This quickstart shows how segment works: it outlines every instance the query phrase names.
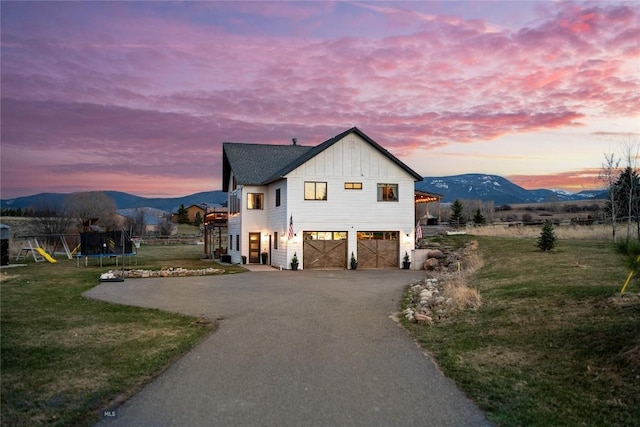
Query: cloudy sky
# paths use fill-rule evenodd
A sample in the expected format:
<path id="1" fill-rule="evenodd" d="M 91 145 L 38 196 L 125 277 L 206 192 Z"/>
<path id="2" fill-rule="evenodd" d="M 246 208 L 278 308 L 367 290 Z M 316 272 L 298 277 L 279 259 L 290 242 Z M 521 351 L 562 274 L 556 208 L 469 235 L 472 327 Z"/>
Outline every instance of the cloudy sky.
<path id="1" fill-rule="evenodd" d="M 301 145 L 315 145 L 355 125 L 423 176 L 483 173 L 501 175 L 526 188 L 561 188 L 573 191 L 598 187 L 597 175 L 606 153 L 618 152 L 623 144 L 640 140 L 640 4 L 636 2 L 459 2 L 331 2 L 327 1 L 231 2 L 1 2 L 1 195 L 4 199 L 44 192 L 118 190 L 149 197 L 170 197 L 220 189 L 222 141 L 286 144 L 295 136 Z"/>

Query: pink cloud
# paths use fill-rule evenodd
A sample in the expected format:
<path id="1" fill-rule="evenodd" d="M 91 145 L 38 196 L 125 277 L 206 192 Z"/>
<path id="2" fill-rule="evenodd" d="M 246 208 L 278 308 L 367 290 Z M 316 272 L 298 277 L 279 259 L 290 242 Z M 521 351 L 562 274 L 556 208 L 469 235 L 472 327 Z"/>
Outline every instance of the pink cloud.
<path id="1" fill-rule="evenodd" d="M 535 175 L 510 175 L 505 177 L 514 183 L 526 189 L 539 189 L 543 188 L 550 189 L 561 189 L 572 192 L 579 192 L 585 190 L 597 190 L 601 189 L 605 186 L 599 179 L 600 169 L 584 169 L 580 170 L 574 170 L 555 174 Z"/>
<path id="2" fill-rule="evenodd" d="M 126 168 L 137 162 L 140 170 L 149 175 L 156 166 L 172 177 L 196 180 L 205 170 L 211 171 L 210 183 L 218 179 L 213 167 L 217 164 L 222 141 L 287 143 L 293 135 L 312 146 L 354 125 L 378 137 L 385 146 L 405 154 L 418 147 L 438 147 L 454 142 L 475 143 L 514 133 L 527 133 L 585 126 L 595 119 L 635 116 L 640 109 L 640 79 L 637 66 L 640 41 L 639 6 L 611 5 L 545 4 L 542 12 L 523 28 L 500 28 L 486 19 L 470 19 L 441 11 L 428 11 L 429 5 L 386 3 L 202 3 L 181 5 L 121 3 L 42 5 L 21 14 L 2 13 L 2 145 L 56 151 L 74 147 L 85 155 L 93 150 L 96 162 L 80 162 L 74 170 L 110 172 L 98 166 L 113 161 Z M 16 184 L 5 170 L 14 162 L 3 155 L 3 189 Z M 191 166 L 175 161 L 176 150 L 183 151 Z M 329 37 L 330 25 L 342 28 L 339 36 Z M 54 167 L 49 173 L 72 173 Z"/>

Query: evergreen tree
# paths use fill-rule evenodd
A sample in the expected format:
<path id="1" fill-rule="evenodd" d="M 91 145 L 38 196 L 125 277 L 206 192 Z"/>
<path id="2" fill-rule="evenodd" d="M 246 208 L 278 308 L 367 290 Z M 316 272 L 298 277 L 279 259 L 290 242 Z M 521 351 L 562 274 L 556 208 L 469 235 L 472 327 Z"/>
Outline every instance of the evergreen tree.
<path id="1" fill-rule="evenodd" d="M 193 225 L 198 226 L 200 226 L 202 223 L 203 225 L 203 219 L 201 214 L 199 213 L 201 212 L 196 212 L 195 219 Z"/>
<path id="2" fill-rule="evenodd" d="M 548 251 L 554 248 L 557 242 L 557 238 L 554 232 L 553 225 L 550 220 L 546 220 L 542 228 L 541 234 L 538 238 L 537 243 L 537 247 L 543 251 Z"/>
<path id="3" fill-rule="evenodd" d="M 185 207 L 182 203 L 179 209 L 178 208 L 177 217 L 177 222 L 180 224 L 188 224 L 189 222 L 188 212 Z"/>
<path id="4" fill-rule="evenodd" d="M 482 214 L 480 208 L 478 208 L 473 218 L 473 221 L 474 225 L 482 225 L 486 224 L 486 222 L 485 218 Z"/>
<path id="5" fill-rule="evenodd" d="M 463 216 L 463 204 L 457 198 L 452 205 L 451 208 L 452 211 L 449 223 L 456 228 L 460 227 L 460 226 L 465 224 L 465 220 Z"/>

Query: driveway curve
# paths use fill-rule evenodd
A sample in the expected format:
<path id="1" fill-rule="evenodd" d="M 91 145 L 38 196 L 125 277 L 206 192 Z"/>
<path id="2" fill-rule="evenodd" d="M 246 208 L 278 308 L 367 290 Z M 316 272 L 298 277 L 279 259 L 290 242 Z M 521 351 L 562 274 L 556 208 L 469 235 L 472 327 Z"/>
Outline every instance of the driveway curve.
<path id="1" fill-rule="evenodd" d="M 218 329 L 133 397 L 116 409 L 117 418 L 105 418 L 99 425 L 149 426 L 490 426 L 480 410 L 442 374 L 434 363 L 389 316 L 398 310 L 404 286 L 420 278 L 424 273 L 402 270 L 298 271 L 251 272 L 232 275 L 157 279 L 133 279 L 118 283 L 102 283 L 86 293 L 88 297 L 112 302 L 160 309 L 213 319 L 223 318 Z"/>

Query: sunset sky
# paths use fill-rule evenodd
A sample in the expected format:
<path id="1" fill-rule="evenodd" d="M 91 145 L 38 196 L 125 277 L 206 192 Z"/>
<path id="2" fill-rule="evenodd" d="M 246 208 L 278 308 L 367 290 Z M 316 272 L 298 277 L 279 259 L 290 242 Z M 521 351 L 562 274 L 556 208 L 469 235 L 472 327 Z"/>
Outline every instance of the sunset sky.
<path id="1" fill-rule="evenodd" d="M 1 199 L 47 192 L 117 190 L 148 197 L 171 197 L 221 189 L 221 149 L 223 141 L 288 145 L 294 136 L 301 145 L 316 145 L 355 125 L 423 176 L 444 176 L 468 173 L 499 174 L 526 188 L 559 188 L 571 191 L 601 187 L 597 177 L 606 153 L 619 153 L 625 143 L 640 143 L 640 2 L 482 2 L 331 2 L 327 1 L 231 2 L 0 2 L 1 11 Z"/>

